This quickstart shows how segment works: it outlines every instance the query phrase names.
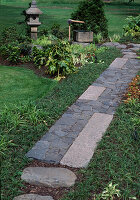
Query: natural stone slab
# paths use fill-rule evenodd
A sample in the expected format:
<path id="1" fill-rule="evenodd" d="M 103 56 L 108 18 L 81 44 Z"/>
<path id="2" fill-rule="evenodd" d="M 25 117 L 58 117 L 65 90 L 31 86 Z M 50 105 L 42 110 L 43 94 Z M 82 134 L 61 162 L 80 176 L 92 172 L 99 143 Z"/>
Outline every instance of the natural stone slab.
<path id="1" fill-rule="evenodd" d="M 118 42 L 107 42 L 102 45 L 103 46 L 110 47 L 114 47 L 120 45 Z"/>
<path id="2" fill-rule="evenodd" d="M 124 52 L 132 52 L 132 50 L 130 49 L 123 49 L 121 50 L 122 54 Z"/>
<path id="3" fill-rule="evenodd" d="M 136 53 L 132 52 L 124 52 L 126 51 L 122 52 L 122 54 L 127 55 L 136 55 Z"/>
<path id="4" fill-rule="evenodd" d="M 21 177 L 21 179 L 25 181 L 30 184 L 41 186 L 45 186 L 54 188 L 65 187 L 70 187 L 74 185 L 76 180 L 76 175 L 71 171 L 65 168 L 55 168 L 49 167 L 51 168 L 39 167 L 29 167 L 25 169 L 24 169 L 23 173 Z"/>
<path id="5" fill-rule="evenodd" d="M 120 69 L 125 65 L 128 60 L 127 58 L 117 58 L 110 64 L 109 69 Z"/>
<path id="6" fill-rule="evenodd" d="M 104 132 L 105 132 L 113 118 L 113 115 L 110 115 L 102 113 L 95 113 L 91 118 L 88 123 L 85 127 L 81 132 L 69 149 L 65 155 L 60 162 L 61 164 L 69 166 L 78 168 L 82 167 L 86 167 L 88 164 L 93 155 L 93 154 L 98 142 L 100 141 L 102 137 Z"/>
<path id="7" fill-rule="evenodd" d="M 129 43 L 128 45 L 135 47 L 136 47 L 140 48 L 140 44 Z"/>
<path id="8" fill-rule="evenodd" d="M 115 47 L 117 48 L 124 49 L 128 46 L 121 44 L 123 45 L 120 44 Z"/>
<path id="9" fill-rule="evenodd" d="M 26 195 L 21 195 L 14 198 L 14 200 L 55 200 L 50 196 L 42 196 L 35 194 L 24 194 Z"/>
<path id="10" fill-rule="evenodd" d="M 138 57 L 136 54 L 127 54 L 123 56 L 123 58 L 134 59 Z"/>
<path id="11" fill-rule="evenodd" d="M 132 47 L 134 48 L 130 48 L 130 50 L 135 51 L 139 51 L 140 49 L 140 47 Z"/>
<path id="12" fill-rule="evenodd" d="M 89 87 L 79 98 L 79 99 L 92 100 L 97 100 L 98 98 L 106 88 L 105 87 L 93 86 L 89 86 Z"/>

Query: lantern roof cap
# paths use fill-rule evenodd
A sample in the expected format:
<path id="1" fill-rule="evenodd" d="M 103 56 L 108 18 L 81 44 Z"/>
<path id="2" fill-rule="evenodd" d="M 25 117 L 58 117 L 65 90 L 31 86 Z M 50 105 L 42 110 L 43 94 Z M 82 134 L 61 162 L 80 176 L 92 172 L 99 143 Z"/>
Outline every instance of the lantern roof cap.
<path id="1" fill-rule="evenodd" d="M 26 10 L 26 14 L 34 14 L 38 15 L 43 13 L 38 7 L 37 9 L 37 5 L 36 0 L 32 0 L 31 7 Z"/>

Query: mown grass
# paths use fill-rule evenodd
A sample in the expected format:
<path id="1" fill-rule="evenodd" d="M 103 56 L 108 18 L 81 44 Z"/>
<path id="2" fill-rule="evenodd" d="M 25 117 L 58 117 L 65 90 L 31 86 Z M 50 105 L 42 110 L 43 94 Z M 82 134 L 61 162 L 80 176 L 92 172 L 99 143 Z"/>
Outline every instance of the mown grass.
<path id="1" fill-rule="evenodd" d="M 71 13 L 77 8 L 79 0 L 75 1 L 71 0 L 70 1 L 66 0 L 62 0 L 58 1 L 52 0 L 47 1 L 47 0 L 38 1 L 38 5 L 41 10 L 43 11 L 43 15 L 41 15 L 40 20 L 43 24 L 39 27 L 39 31 L 45 27 L 49 29 L 54 23 L 59 23 L 64 28 L 68 28 L 67 20 L 71 17 Z M 134 16 L 140 14 L 140 5 L 139 1 L 135 1 L 135 3 L 128 4 L 126 3 L 109 3 L 105 4 L 105 11 L 108 22 L 109 33 L 112 37 L 113 34 L 122 34 L 123 28 L 124 23 L 125 24 L 125 18 L 131 15 Z M 25 1 L 7 1 L 1 0 L 0 13 L 0 21 L 1 31 L 6 27 L 12 25 L 17 25 L 18 22 L 24 21 L 24 16 L 21 15 L 22 11 L 28 8 L 28 3 L 30 2 L 29 0 Z M 22 24 L 17 26 L 21 29 L 22 29 L 22 32 L 25 31 L 25 26 Z"/>
<path id="2" fill-rule="evenodd" d="M 127 104 L 122 103 L 118 109 L 116 113 L 113 121 L 99 144 L 89 165 L 86 169 L 80 170 L 83 176 L 83 180 L 77 184 L 75 188 L 64 197 L 63 200 L 82 200 L 93 199 L 94 195 L 97 194 L 102 193 L 105 187 L 111 182 L 114 184 L 118 184 L 116 189 L 119 189 L 121 193 L 121 199 L 134 199 L 131 197 L 136 197 L 136 199 L 140 199 L 140 173 L 139 169 L 140 163 L 140 123 L 139 116 L 140 106 L 140 102 L 136 101 L 132 101 L 131 103 Z"/>
<path id="3" fill-rule="evenodd" d="M 21 193 L 18 189 L 23 186 L 20 177 L 21 173 L 27 163 L 29 162 L 25 156 L 26 153 L 35 143 L 62 114 L 86 89 L 94 80 L 98 78 L 102 71 L 104 71 L 109 65 L 116 57 L 120 56 L 120 52 L 115 49 L 109 49 L 104 52 L 98 54 L 98 59 L 103 61 L 105 61 L 99 64 L 91 64 L 84 67 L 76 74 L 72 74 L 66 79 L 60 82 L 46 97 L 42 99 L 37 102 L 31 102 L 8 109 L 3 110 L 0 114 L 0 132 L 3 136 L 2 144 L 0 144 L 1 149 L 0 151 L 3 151 L 2 157 L 1 176 L 1 183 L 2 187 L 1 194 L 1 200 L 11 200 L 15 196 Z"/>
<path id="4" fill-rule="evenodd" d="M 36 76 L 33 71 L 24 68 L 18 67 L 0 66 L 0 109 L 4 108 L 4 106 L 11 107 L 14 103 L 14 105 L 17 104 L 17 106 L 20 102 L 24 103 L 29 100 L 35 100 L 44 96 L 45 95 L 56 86 L 58 82 L 52 79 L 45 78 Z"/>

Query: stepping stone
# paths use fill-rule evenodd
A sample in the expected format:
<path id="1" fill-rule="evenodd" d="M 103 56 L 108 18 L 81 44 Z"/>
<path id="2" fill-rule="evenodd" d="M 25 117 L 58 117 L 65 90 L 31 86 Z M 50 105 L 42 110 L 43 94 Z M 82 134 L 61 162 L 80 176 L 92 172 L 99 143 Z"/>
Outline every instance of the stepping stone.
<path id="1" fill-rule="evenodd" d="M 125 58 L 132 59 L 136 59 L 138 56 L 135 54 L 127 54 L 123 56 L 124 60 Z"/>
<path id="2" fill-rule="evenodd" d="M 119 43 L 113 42 L 107 42 L 102 45 L 103 46 L 110 47 L 114 47 L 118 45 L 119 45 Z"/>
<path id="3" fill-rule="evenodd" d="M 132 52 L 124 52 L 126 51 L 122 52 L 122 54 L 127 55 L 136 55 L 136 53 Z"/>
<path id="4" fill-rule="evenodd" d="M 55 200 L 50 196 L 42 196 L 35 194 L 23 194 L 25 195 L 21 195 L 14 198 L 13 200 Z"/>
<path id="5" fill-rule="evenodd" d="M 129 43 L 131 44 L 127 44 L 131 46 L 140 48 L 140 44 L 139 44 Z"/>
<path id="6" fill-rule="evenodd" d="M 106 88 L 105 87 L 93 86 L 89 86 L 89 87 L 79 98 L 79 99 L 88 100 L 97 100 L 98 98 L 103 92 Z"/>
<path id="7" fill-rule="evenodd" d="M 130 50 L 135 51 L 139 51 L 140 49 L 140 47 L 132 47 L 134 48 L 130 48 Z"/>
<path id="8" fill-rule="evenodd" d="M 121 44 L 123 45 L 120 44 L 115 47 L 117 48 L 124 49 L 128 46 Z"/>
<path id="9" fill-rule="evenodd" d="M 109 69 L 120 69 L 125 65 L 128 60 L 127 58 L 117 58 L 110 64 Z"/>
<path id="10" fill-rule="evenodd" d="M 88 167 L 87 166 L 91 159 L 96 148 L 97 144 L 101 139 L 103 135 L 108 127 L 113 118 L 113 115 L 110 115 L 102 113 L 95 113 L 90 119 L 88 123 L 85 127 L 81 132 L 69 149 L 65 155 L 60 162 L 63 165 L 65 165 L 78 168 L 84 167 Z"/>
<path id="11" fill-rule="evenodd" d="M 123 49 L 121 50 L 122 54 L 124 52 L 132 52 L 132 50 L 128 49 Z"/>
<path id="12" fill-rule="evenodd" d="M 21 177 L 21 179 L 30 184 L 41 186 L 45 186 L 54 188 L 65 187 L 70 187 L 74 185 L 77 178 L 75 174 L 71 171 L 65 168 L 56 168 L 34 167 L 29 167 L 25 169 L 24 169 L 23 173 Z"/>

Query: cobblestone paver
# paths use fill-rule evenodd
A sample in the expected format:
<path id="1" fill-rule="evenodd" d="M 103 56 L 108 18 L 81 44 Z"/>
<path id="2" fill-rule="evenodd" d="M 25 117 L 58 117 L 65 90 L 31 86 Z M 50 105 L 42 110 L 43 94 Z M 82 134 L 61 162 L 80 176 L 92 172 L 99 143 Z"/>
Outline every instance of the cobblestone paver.
<path id="1" fill-rule="evenodd" d="M 101 113 L 111 115 L 113 115 L 120 101 L 128 86 L 128 84 L 137 73 L 140 68 L 140 61 L 137 59 L 131 59 L 131 57 L 136 56 L 134 52 L 126 47 L 126 45 L 121 45 L 118 43 L 106 43 L 105 46 L 111 46 L 115 47 L 120 48 L 123 54 L 128 56 L 125 58 L 119 58 L 115 59 L 114 64 L 112 63 L 100 76 L 90 87 L 95 86 L 92 88 L 96 89 L 102 88 L 95 98 L 85 98 L 86 92 L 83 96 L 84 98 L 81 98 L 82 96 L 73 104 L 68 109 L 56 123 L 50 129 L 41 139 L 27 154 L 28 157 L 36 159 L 50 163 L 60 163 L 66 153 L 75 140 L 87 124 L 92 116 L 96 113 Z M 140 46 L 133 44 L 128 44 L 133 48 L 140 48 Z M 93 95 L 91 88 L 91 93 L 90 97 Z"/>

